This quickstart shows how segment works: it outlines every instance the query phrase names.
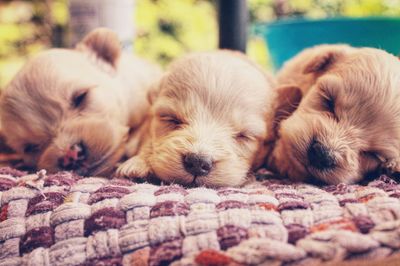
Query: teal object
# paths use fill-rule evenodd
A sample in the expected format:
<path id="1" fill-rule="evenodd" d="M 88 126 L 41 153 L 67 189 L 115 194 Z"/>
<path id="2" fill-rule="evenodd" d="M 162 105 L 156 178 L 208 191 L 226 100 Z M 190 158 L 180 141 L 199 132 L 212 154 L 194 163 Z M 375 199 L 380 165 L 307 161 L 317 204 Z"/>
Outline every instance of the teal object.
<path id="1" fill-rule="evenodd" d="M 296 19 L 281 20 L 271 23 L 256 24 L 254 29 L 256 34 L 263 36 L 268 46 L 274 67 L 279 70 L 283 63 L 307 47 L 311 47 L 320 44 L 329 44 L 342 43 L 349 44 L 356 47 L 373 47 L 382 49 L 397 56 L 400 54 L 400 18 L 394 17 L 367 17 L 363 18 L 333 18 L 316 20 Z"/>

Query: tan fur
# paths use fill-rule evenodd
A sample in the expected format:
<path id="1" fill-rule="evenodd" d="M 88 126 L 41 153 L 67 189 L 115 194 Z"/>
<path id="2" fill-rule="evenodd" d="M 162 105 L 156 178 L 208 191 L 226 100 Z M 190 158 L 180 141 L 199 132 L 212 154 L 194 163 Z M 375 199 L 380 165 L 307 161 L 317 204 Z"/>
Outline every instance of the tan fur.
<path id="1" fill-rule="evenodd" d="M 309 177 L 313 177 L 331 184 L 343 183 L 352 183 L 360 180 L 366 173 L 376 170 L 380 167 L 389 171 L 400 171 L 400 62 L 397 58 L 381 50 L 369 48 L 353 48 L 343 45 L 323 45 L 305 50 L 288 62 L 278 74 L 278 94 L 283 99 L 290 99 L 286 102 L 276 103 L 275 113 L 287 113 L 284 119 L 275 118 L 278 122 L 275 146 L 267 161 L 270 167 L 296 180 L 304 180 Z M 331 169 L 319 170 L 311 166 L 307 156 L 307 151 L 312 140 L 316 140 L 328 148 L 335 158 L 336 166 Z M 324 104 L 327 98 L 334 99 L 334 113 L 330 112 Z M 293 102 L 291 92 L 302 92 L 303 97 L 299 103 Z M 293 90 L 287 90 L 287 86 L 291 86 Z M 296 109 L 289 106 L 299 105 Z"/>
<path id="2" fill-rule="evenodd" d="M 239 56 L 225 51 L 219 51 L 189 55 L 174 63 L 162 79 L 159 85 L 149 92 L 149 99 L 152 103 L 151 112 L 148 122 L 148 135 L 138 155 L 133 157 L 123 164 L 117 171 L 118 175 L 139 178 L 155 175 L 165 182 L 218 187 L 223 186 L 237 186 L 243 183 L 249 170 L 260 165 L 265 154 L 265 147 L 264 142 L 267 132 L 266 118 L 272 97 L 272 79 L 252 63 L 243 55 Z M 194 153 L 205 154 L 213 159 L 213 168 L 208 175 L 195 177 L 185 171 L 181 158 L 188 153 Z M 169 116 L 175 117 L 182 121 L 182 125 L 176 126 L 165 119 Z"/>
<path id="3" fill-rule="evenodd" d="M 80 174 L 89 175 L 104 174 L 110 172 L 117 161 L 122 157 L 129 130 L 133 131 L 141 125 L 149 107 L 146 97 L 148 88 L 152 82 L 158 79 L 161 73 L 159 69 L 140 59 L 121 53 L 118 39 L 114 33 L 105 29 L 99 29 L 92 32 L 74 49 L 53 49 L 43 52 L 28 62 L 7 87 L 2 95 L 0 103 L 2 127 L 8 143 L 12 148 L 23 155 L 25 164 L 54 171 L 61 170 L 58 165 L 58 159 L 64 155 L 67 149 L 76 143 L 83 142 L 88 148 L 88 158 L 82 168 L 77 170 Z M 76 109 L 72 104 L 73 96 L 83 90 L 87 90 L 88 94 L 82 105 Z M 24 146 L 29 143 L 40 145 L 36 152 L 24 153 Z"/>

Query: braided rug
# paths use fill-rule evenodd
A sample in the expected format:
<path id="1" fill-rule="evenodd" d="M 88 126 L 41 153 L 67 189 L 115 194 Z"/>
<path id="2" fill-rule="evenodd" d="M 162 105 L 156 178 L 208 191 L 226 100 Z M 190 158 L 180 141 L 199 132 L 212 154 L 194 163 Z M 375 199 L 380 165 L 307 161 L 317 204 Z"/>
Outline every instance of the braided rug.
<path id="1" fill-rule="evenodd" d="M 11 265 L 195 265 L 310 265 L 327 262 L 380 259 L 396 253 L 400 247 L 400 184 L 384 175 L 366 185 L 341 185 L 320 187 L 268 178 L 268 173 L 262 170 L 257 175 L 262 181 L 252 183 L 242 188 L 223 188 L 219 189 L 197 188 L 186 189 L 178 185 L 160 186 L 145 183 L 139 184 L 127 180 L 99 178 L 83 178 L 68 172 L 47 175 L 44 170 L 32 175 L 10 168 L 0 168 L 0 266 Z"/>

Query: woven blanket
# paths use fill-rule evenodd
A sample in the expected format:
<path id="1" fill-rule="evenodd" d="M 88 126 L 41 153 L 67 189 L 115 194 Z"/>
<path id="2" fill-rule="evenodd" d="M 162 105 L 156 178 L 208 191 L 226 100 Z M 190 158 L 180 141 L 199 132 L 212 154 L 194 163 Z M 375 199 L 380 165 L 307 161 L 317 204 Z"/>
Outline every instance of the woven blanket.
<path id="1" fill-rule="evenodd" d="M 400 185 L 388 177 L 383 176 L 365 186 L 357 185 L 343 185 L 319 187 L 267 178 L 267 173 L 261 170 L 257 176 L 265 180 L 252 183 L 242 188 L 230 188 L 212 189 L 202 187 L 186 189 L 178 185 L 158 186 L 146 183 L 138 184 L 127 180 L 99 178 L 83 178 L 68 172 L 47 175 L 44 170 L 32 175 L 9 168 L 0 168 L 0 265 L 263 265 L 310 265 L 321 262 L 345 261 L 363 258 L 367 260 L 383 258 L 397 252 L 400 247 Z"/>

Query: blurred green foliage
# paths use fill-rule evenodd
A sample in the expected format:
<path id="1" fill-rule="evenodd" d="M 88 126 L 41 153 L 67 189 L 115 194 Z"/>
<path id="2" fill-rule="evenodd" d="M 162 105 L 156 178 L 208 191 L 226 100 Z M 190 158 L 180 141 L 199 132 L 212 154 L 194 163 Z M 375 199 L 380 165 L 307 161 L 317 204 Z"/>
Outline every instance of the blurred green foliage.
<path id="1" fill-rule="evenodd" d="M 217 0 L 135 0 L 135 22 L 136 34 L 134 44 L 134 53 L 159 63 L 164 66 L 177 57 L 191 51 L 198 51 L 216 49 L 218 44 L 217 11 Z M 4 87 L 26 60 L 30 56 L 42 50 L 55 46 L 62 46 L 64 42 L 69 18 L 68 13 L 68 0 L 0 0 L 0 88 Z M 286 17 L 301 16 L 312 18 L 318 18 L 330 16 L 371 16 L 383 15 L 396 16 L 400 15 L 400 0 L 248 0 L 250 23 L 269 21 Z M 269 67 L 269 59 L 266 45 L 262 39 L 254 36 L 249 36 L 247 53 L 252 58 L 265 67 Z"/>
<path id="2" fill-rule="evenodd" d="M 187 52 L 192 51 L 210 50 L 217 47 L 217 39 L 218 35 L 216 17 L 216 7 L 212 1 L 199 1 L 195 0 L 175 1 L 166 0 L 150 1 L 140 0 L 136 2 L 136 11 L 135 11 L 137 35 L 134 44 L 135 52 L 150 58 L 164 65 L 173 59 Z"/>
<path id="3" fill-rule="evenodd" d="M 20 68 L 29 56 L 47 48 L 52 46 L 54 34 L 54 31 L 58 29 L 58 25 L 66 25 L 68 16 L 67 9 L 67 0 L 51 0 L 11 1 L 0 0 L 0 88 L 2 88 L 15 74 Z"/>

